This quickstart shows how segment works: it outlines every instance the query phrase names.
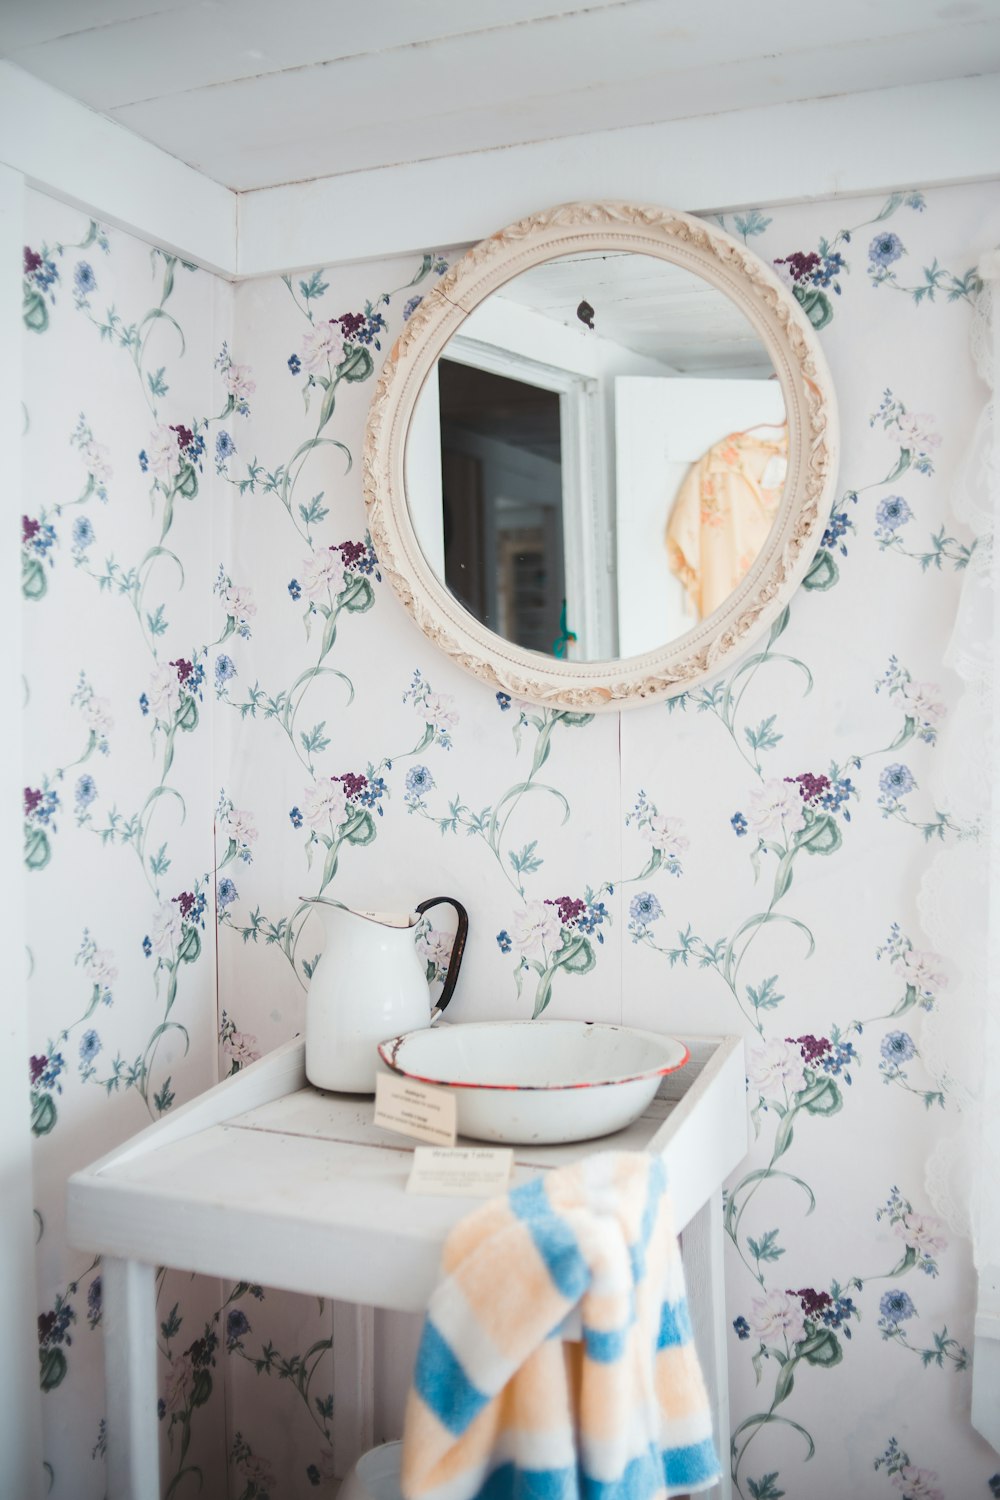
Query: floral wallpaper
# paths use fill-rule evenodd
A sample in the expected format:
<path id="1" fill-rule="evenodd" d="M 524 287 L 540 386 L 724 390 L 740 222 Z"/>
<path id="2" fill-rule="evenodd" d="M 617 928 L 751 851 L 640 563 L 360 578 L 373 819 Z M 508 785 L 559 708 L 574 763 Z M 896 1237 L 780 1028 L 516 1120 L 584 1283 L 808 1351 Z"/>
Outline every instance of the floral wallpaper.
<path id="1" fill-rule="evenodd" d="M 724 1194 L 734 1492 L 745 1499 L 965 1500 L 1000 1492 L 999 1460 L 968 1426 L 973 1284 L 970 1251 L 931 1213 L 923 1164 L 954 1103 L 926 1066 L 920 1023 L 955 976 L 962 955 L 928 952 L 915 907 L 920 874 L 937 846 L 976 835 L 933 796 L 935 742 L 957 692 L 942 659 L 971 542 L 950 522 L 948 496 L 983 399 L 967 349 L 977 238 L 991 199 L 986 185 L 727 214 L 723 225 L 779 270 L 820 334 L 840 397 L 843 457 L 829 522 L 806 582 L 770 632 L 721 680 L 620 718 L 539 709 L 488 690 L 435 652 L 392 596 L 366 534 L 359 465 L 373 374 L 451 251 L 230 286 L 33 194 L 25 272 L 25 840 L 38 1214 L 40 1376 L 53 1495 L 103 1495 L 99 1265 L 65 1248 L 62 1207 L 67 1173 L 298 1030 L 323 936 L 304 899 L 321 894 L 393 911 L 446 891 L 470 908 L 471 935 L 451 1017 L 571 1016 L 746 1038 L 752 1148 Z M 268 1289 L 166 1276 L 160 1298 L 162 1448 L 166 1494 L 227 1493 L 245 1500 L 329 1493 L 332 1479 L 332 1337 L 329 1307 Z M 449 933 L 426 923 L 417 936 L 431 985 L 447 968 Z"/>

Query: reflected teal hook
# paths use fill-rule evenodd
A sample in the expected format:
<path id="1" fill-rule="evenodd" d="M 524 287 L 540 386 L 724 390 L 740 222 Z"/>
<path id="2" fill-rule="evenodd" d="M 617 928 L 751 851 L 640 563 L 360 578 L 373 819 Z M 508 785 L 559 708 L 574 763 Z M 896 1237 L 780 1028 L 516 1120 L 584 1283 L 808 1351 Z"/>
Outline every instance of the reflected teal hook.
<path id="1" fill-rule="evenodd" d="M 562 602 L 560 616 L 560 634 L 553 644 L 552 651 L 557 658 L 564 658 L 569 643 L 578 641 L 577 634 L 568 629 L 567 614 L 567 602 L 565 597 Z"/>

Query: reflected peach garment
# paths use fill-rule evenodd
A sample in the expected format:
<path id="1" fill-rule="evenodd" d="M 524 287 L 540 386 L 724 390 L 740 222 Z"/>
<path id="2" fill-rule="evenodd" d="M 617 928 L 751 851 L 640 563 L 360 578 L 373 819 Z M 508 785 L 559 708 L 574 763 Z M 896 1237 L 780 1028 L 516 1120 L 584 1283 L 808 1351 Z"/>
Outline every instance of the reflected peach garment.
<path id="1" fill-rule="evenodd" d="M 668 521 L 666 539 L 670 567 L 685 585 L 689 599 L 701 619 L 707 617 L 729 596 L 751 566 L 771 528 L 781 497 L 787 463 L 788 428 L 768 439 L 751 433 L 732 433 L 711 448 L 690 470 L 678 493 Z"/>

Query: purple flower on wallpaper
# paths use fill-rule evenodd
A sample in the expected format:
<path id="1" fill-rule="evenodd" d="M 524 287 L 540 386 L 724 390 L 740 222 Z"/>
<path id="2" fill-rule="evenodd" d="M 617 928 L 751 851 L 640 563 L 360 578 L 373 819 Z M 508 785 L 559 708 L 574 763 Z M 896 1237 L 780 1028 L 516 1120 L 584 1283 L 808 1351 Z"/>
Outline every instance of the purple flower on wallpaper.
<path id="1" fill-rule="evenodd" d="M 908 1033 L 901 1031 L 896 1031 L 886 1035 L 881 1044 L 880 1051 L 882 1056 L 887 1062 L 899 1065 L 912 1059 L 916 1054 L 916 1047 Z"/>
<path id="2" fill-rule="evenodd" d="M 872 241 L 869 247 L 869 259 L 875 265 L 885 267 L 899 259 L 904 252 L 904 247 L 899 237 L 895 233 L 885 232 L 876 236 Z"/>
<path id="3" fill-rule="evenodd" d="M 879 528 L 886 532 L 893 532 L 912 519 L 913 512 L 903 497 L 896 495 L 886 497 L 881 501 L 876 509 L 876 521 Z"/>

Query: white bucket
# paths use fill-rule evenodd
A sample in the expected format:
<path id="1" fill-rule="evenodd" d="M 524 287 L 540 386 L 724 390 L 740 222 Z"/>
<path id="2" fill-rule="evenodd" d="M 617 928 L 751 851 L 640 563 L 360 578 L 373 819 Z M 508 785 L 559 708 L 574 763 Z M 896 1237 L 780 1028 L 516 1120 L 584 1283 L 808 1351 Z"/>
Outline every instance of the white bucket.
<path id="1" fill-rule="evenodd" d="M 338 1500 L 401 1500 L 400 1480 L 402 1441 L 392 1441 L 369 1450 L 362 1455 L 345 1477 L 338 1494 Z"/>

